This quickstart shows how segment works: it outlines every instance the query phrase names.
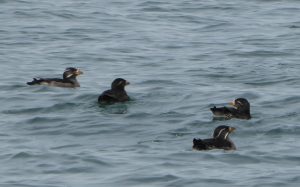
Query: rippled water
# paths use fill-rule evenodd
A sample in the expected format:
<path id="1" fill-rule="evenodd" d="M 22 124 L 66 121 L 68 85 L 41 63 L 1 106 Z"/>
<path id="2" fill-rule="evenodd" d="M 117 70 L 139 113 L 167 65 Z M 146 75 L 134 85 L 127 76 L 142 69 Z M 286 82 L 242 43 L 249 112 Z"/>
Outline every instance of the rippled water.
<path id="1" fill-rule="evenodd" d="M 116 0 L 107 1 L 87 0 L 44 1 L 36 0 L 0 0 L 0 56 L 1 82 L 0 99 L 1 103 L 0 134 L 0 186 L 52 187 L 97 186 L 270 186 L 298 186 L 300 182 L 300 153 L 299 149 L 300 119 L 300 54 L 300 2 L 296 0 L 260 0 L 246 1 L 230 0 L 226 1 L 216 0 L 201 1 L 191 0 L 180 1 Z M 214 128 L 225 123 L 238 129 L 231 137 L 238 149 L 232 153 L 218 150 L 200 152 L 192 150 L 192 138 L 209 138 Z M 222 121 L 213 119 L 209 108 L 215 104 L 221 106 L 238 97 L 246 97 L 250 101 L 253 118 L 249 121 L 241 120 Z M 85 72 L 79 79 L 81 89 L 68 89 L 25 85 L 34 77 L 60 77 L 64 69 L 69 66 L 79 67 Z M 97 96 L 110 86 L 111 81 L 117 77 L 123 77 L 132 83 L 126 89 L 133 100 L 127 103 L 108 106 L 98 106 Z"/>

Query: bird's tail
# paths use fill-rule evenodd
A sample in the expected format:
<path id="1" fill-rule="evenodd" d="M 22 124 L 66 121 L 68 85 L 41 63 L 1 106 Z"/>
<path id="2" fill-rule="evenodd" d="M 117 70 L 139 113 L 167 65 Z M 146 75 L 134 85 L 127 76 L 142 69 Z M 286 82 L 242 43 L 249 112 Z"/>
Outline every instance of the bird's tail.
<path id="1" fill-rule="evenodd" d="M 33 78 L 33 81 L 29 82 L 26 83 L 29 85 L 38 85 L 44 80 L 40 79 Z"/>
<path id="2" fill-rule="evenodd" d="M 211 107 L 210 109 L 214 115 L 219 116 L 223 116 L 230 113 L 231 112 L 227 109 L 229 108 L 223 107 L 217 108 L 215 105 L 212 109 Z"/>
<path id="3" fill-rule="evenodd" d="M 217 109 L 215 105 L 212 109 L 211 107 L 210 110 L 214 113 L 220 110 L 218 107 Z"/>
<path id="4" fill-rule="evenodd" d="M 207 145 L 200 139 L 193 139 L 193 148 L 199 150 L 206 150 L 207 149 Z"/>

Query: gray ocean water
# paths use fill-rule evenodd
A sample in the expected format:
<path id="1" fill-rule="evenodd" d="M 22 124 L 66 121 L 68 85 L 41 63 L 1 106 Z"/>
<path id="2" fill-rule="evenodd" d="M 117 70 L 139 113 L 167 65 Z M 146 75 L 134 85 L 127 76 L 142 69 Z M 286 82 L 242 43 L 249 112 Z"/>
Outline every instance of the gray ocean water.
<path id="1" fill-rule="evenodd" d="M 0 103 L 0 187 L 62 187 L 167 186 L 171 187 L 228 186 L 299 186 L 300 182 L 300 104 L 300 0 L 252 0 L 248 1 L 234 0 L 186 0 L 180 1 L 158 0 L 0 0 Z M 213 150 L 200 152 L 192 149 L 192 138 L 209 138 L 218 125 L 230 125 L 237 129 L 231 136 L 237 147 L 236 151 Z M 250 102 L 253 119 L 249 120 L 214 120 L 209 109 L 212 105 L 223 106 L 237 97 L 246 97 Z M 25 85 L 34 77 L 61 77 L 64 69 L 70 66 L 78 67 L 85 73 L 78 78 L 82 87 L 75 89 Z M 109 106 L 98 106 L 97 99 L 99 94 L 110 87 L 112 80 L 118 77 L 124 78 L 132 83 L 126 89 L 133 101 Z"/>

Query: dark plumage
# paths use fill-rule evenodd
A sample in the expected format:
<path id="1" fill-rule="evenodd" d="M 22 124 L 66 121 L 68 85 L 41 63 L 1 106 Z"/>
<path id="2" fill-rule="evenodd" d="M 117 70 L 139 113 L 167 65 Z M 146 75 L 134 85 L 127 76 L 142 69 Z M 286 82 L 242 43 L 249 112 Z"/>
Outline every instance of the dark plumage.
<path id="1" fill-rule="evenodd" d="M 229 134 L 235 130 L 235 129 L 236 128 L 223 125 L 222 126 L 218 126 L 214 131 L 213 138 L 207 139 L 193 139 L 193 149 L 200 150 L 223 149 L 226 150 L 236 150 L 236 147 L 229 137 Z"/>
<path id="2" fill-rule="evenodd" d="M 80 87 L 80 85 L 76 78 L 78 75 L 83 74 L 83 72 L 76 68 L 70 67 L 68 69 L 67 67 L 63 74 L 63 79 L 55 78 L 33 78 L 33 81 L 29 82 L 26 83 L 29 85 L 43 85 L 61 87 L 67 87 L 71 88 Z"/>
<path id="3" fill-rule="evenodd" d="M 239 98 L 229 104 L 235 107 L 223 107 L 217 108 L 215 105 L 212 109 L 211 107 L 210 109 L 215 116 L 218 117 L 224 117 L 227 119 L 235 118 L 244 119 L 249 119 L 251 118 L 250 109 L 250 103 L 244 98 Z"/>
<path id="4" fill-rule="evenodd" d="M 98 98 L 98 102 L 101 103 L 106 103 L 111 104 L 109 103 L 123 102 L 127 101 L 130 99 L 125 90 L 125 86 L 130 84 L 129 83 L 129 82 L 124 79 L 120 78 L 118 78 L 114 80 L 111 85 L 111 89 L 109 90 L 104 91 Z"/>

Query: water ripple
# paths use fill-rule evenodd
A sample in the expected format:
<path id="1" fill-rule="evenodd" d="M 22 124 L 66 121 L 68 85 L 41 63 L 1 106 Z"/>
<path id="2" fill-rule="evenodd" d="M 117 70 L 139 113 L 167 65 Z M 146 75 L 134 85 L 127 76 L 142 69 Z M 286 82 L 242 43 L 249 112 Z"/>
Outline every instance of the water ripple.
<path id="1" fill-rule="evenodd" d="M 142 0 L 122 1 L 58 1 L 0 0 L 0 48 L 1 88 L 0 92 L 1 110 L 0 127 L 1 153 L 0 186 L 37 186 L 41 187 L 84 186 L 248 186 L 297 186 L 299 182 L 299 123 L 300 117 L 299 98 L 299 22 L 297 1 L 262 0 L 258 1 L 197 1 L 193 0 L 175 1 Z M 236 127 L 236 132 L 230 136 L 237 147 L 236 151 L 213 150 L 207 151 L 192 150 L 192 138 L 209 138 L 218 125 L 228 125 Z M 79 67 L 85 72 L 79 79 L 81 88 L 69 89 L 41 86 L 29 86 L 25 83 L 35 76 L 48 77 L 60 77 L 64 68 L 72 66 Z M 252 120 L 214 120 L 209 108 L 214 105 L 227 107 L 227 102 L 238 97 L 246 97 L 251 103 Z M 132 83 L 126 88 L 133 101 L 110 105 L 99 105 L 96 100 L 102 91 L 109 88 L 112 80 L 117 77 L 124 77 Z"/>

